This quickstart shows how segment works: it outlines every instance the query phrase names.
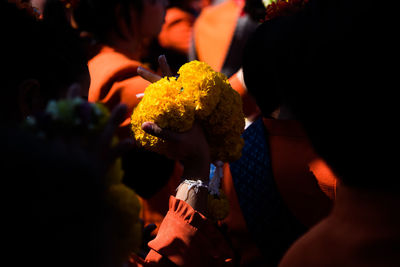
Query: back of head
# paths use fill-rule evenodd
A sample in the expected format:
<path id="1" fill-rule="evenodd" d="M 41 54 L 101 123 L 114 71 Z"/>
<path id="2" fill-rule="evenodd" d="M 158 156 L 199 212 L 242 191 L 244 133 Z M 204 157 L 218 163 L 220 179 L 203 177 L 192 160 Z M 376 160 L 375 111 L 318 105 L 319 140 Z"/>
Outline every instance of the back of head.
<path id="1" fill-rule="evenodd" d="M 391 15 L 389 11 L 382 12 L 372 1 L 349 1 L 311 0 L 304 11 L 292 16 L 273 19 L 262 26 L 264 37 L 272 43 L 267 50 L 271 55 L 264 57 L 266 65 L 273 65 L 263 68 L 273 70 L 264 72 L 265 76 L 272 74 L 272 84 L 285 96 L 285 101 L 289 103 L 295 116 L 303 123 L 317 152 L 325 159 L 344 184 L 376 190 L 392 190 L 398 182 L 393 178 L 394 166 L 391 150 L 396 147 L 395 126 L 396 113 L 391 110 L 390 100 L 395 99 L 393 88 L 397 82 L 394 78 L 392 67 L 386 60 L 393 61 L 397 56 L 396 43 Z M 270 80 L 268 77 L 264 82 L 267 91 Z"/>
<path id="2" fill-rule="evenodd" d="M 307 17 L 309 21 L 307 58 L 294 65 L 293 71 L 299 71 L 294 77 L 300 81 L 301 87 L 296 89 L 292 87 L 289 94 L 298 118 L 303 122 L 317 151 L 331 166 L 344 183 L 351 186 L 376 190 L 392 190 L 398 182 L 393 176 L 394 166 L 391 152 L 397 141 L 392 135 L 395 131 L 393 121 L 397 117 L 390 110 L 389 100 L 395 97 L 395 92 L 391 89 L 396 82 L 391 73 L 392 66 L 385 61 L 396 56 L 396 41 L 392 33 L 386 30 L 393 26 L 376 15 L 379 9 L 372 1 L 356 1 L 312 1 Z"/>
<path id="3" fill-rule="evenodd" d="M 303 30 L 307 28 L 306 21 L 300 18 L 304 14 L 298 14 L 295 16 L 281 17 L 267 21 L 259 25 L 246 44 L 243 57 L 243 71 L 245 84 L 249 92 L 255 99 L 262 112 L 263 116 L 268 117 L 273 112 L 287 101 L 287 92 L 286 88 L 297 87 L 299 86 L 290 70 L 296 62 L 306 56 L 304 53 L 307 45 L 307 36 Z"/>
<path id="4" fill-rule="evenodd" d="M 280 35 L 282 29 L 274 22 L 269 22 L 259 26 L 247 42 L 244 52 L 242 66 L 245 84 L 248 91 L 254 98 L 264 117 L 268 117 L 281 105 L 284 91 L 279 89 L 279 75 L 282 70 L 281 64 L 285 62 L 280 59 L 285 56 L 281 51 L 277 52 L 281 44 L 286 42 L 277 39 L 276 35 Z"/>
<path id="5" fill-rule="evenodd" d="M 131 25 L 133 19 L 131 6 L 136 10 L 139 16 L 143 7 L 143 0 L 116 0 L 112 1 L 102 0 L 81 0 L 72 5 L 72 15 L 77 27 L 81 32 L 85 32 L 93 36 L 96 41 L 108 44 L 109 40 L 110 32 L 115 32 L 124 38 L 122 31 L 120 31 L 119 19 L 123 18 L 127 25 Z"/>
<path id="6" fill-rule="evenodd" d="M 252 19 L 257 22 L 261 21 L 265 16 L 265 7 L 262 0 L 246 0 L 245 3 L 244 10 L 251 18 Z"/>
<path id="7" fill-rule="evenodd" d="M 2 41 L 4 54 L 3 52 L 2 63 L 5 66 L 2 71 L 3 91 L 4 96 L 7 100 L 1 107 L 1 114 L 9 119 L 16 120 L 21 119 L 18 113 L 18 99 L 21 95 L 21 85 L 27 81 L 35 81 L 38 85 L 41 97 L 44 103 L 50 99 L 59 97 L 65 95 L 66 88 L 75 82 L 79 82 L 83 79 L 87 78 L 87 62 L 85 53 L 78 37 L 71 28 L 66 27 L 65 20 L 62 15 L 56 14 L 52 17 L 48 17 L 46 12 L 42 18 L 27 4 L 23 4 L 17 1 L 1 1 L 1 9 L 3 13 L 0 19 L 2 32 L 6 38 Z"/>

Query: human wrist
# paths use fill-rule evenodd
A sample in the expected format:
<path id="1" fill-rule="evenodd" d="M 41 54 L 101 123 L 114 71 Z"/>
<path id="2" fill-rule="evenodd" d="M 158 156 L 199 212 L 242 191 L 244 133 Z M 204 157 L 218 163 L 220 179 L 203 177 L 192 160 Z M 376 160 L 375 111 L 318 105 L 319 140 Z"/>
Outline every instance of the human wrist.
<path id="1" fill-rule="evenodd" d="M 208 191 L 208 183 L 201 180 L 197 180 L 193 179 L 186 179 L 181 183 L 177 189 L 176 198 L 184 201 L 190 205 L 191 207 L 206 216 L 207 207 Z"/>
<path id="2" fill-rule="evenodd" d="M 194 158 L 190 160 L 181 161 L 184 169 L 183 172 L 182 177 L 188 179 L 192 179 L 201 180 L 205 182 L 208 182 L 209 178 L 211 161 L 209 157 L 204 157 L 200 158 Z"/>

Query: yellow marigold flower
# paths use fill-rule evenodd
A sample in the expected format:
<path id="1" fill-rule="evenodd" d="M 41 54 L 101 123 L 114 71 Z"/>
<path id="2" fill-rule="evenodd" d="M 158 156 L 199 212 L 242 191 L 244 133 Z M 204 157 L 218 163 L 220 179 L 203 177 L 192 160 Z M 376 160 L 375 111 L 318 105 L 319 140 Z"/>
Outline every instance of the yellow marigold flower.
<path id="1" fill-rule="evenodd" d="M 192 61 L 183 65 L 178 72 L 180 78 L 164 78 L 146 88 L 143 98 L 132 114 L 131 121 L 133 134 L 138 144 L 150 150 L 164 154 L 166 147 L 165 141 L 145 133 L 140 126 L 147 121 L 154 122 L 163 128 L 179 132 L 188 131 L 192 126 L 195 119 L 200 121 L 204 128 L 205 133 L 211 149 L 211 157 L 212 161 L 220 160 L 226 162 L 238 159 L 241 155 L 241 150 L 244 143 L 240 136 L 244 129 L 245 123 L 240 95 L 231 87 L 227 78 L 224 74 L 213 71 L 211 67 L 204 62 Z"/>
<path id="2" fill-rule="evenodd" d="M 110 167 L 107 172 L 106 176 L 107 180 L 107 184 L 111 185 L 112 184 L 116 184 L 121 183 L 123 179 L 124 173 L 122 166 L 122 160 L 121 158 L 117 158 L 113 164 Z"/>
<path id="3" fill-rule="evenodd" d="M 178 81 L 181 82 L 184 89 L 183 93 L 191 95 L 196 99 L 196 114 L 199 118 L 203 119 L 211 114 L 220 100 L 221 88 L 224 83 L 223 77 L 213 70 L 208 64 L 196 60 L 185 64 L 178 71 L 179 76 Z"/>
<path id="4" fill-rule="evenodd" d="M 113 227 L 113 232 L 111 238 L 114 238 L 113 243 L 116 244 L 115 250 L 121 262 L 125 262 L 131 253 L 139 250 L 141 243 L 142 227 L 139 219 L 139 215 L 141 206 L 140 202 L 135 192 L 123 184 L 119 183 L 109 187 L 107 204 L 109 205 L 110 217 L 110 223 Z"/>
<path id="5" fill-rule="evenodd" d="M 207 210 L 208 208 L 208 217 L 211 219 L 216 221 L 225 219 L 228 216 L 229 212 L 229 202 L 224 192 L 220 189 L 219 192 L 220 192 L 220 196 L 216 196 L 211 194 L 208 195 Z"/>
<path id="6" fill-rule="evenodd" d="M 214 160 L 220 160 L 224 162 L 234 161 L 240 158 L 241 154 L 241 150 L 244 144 L 243 140 L 240 136 L 244 129 L 245 124 L 241 98 L 239 94 L 234 90 L 232 88 L 227 80 L 221 88 L 221 92 L 220 101 L 213 112 L 204 123 L 205 132 L 207 136 L 213 137 L 208 139 L 211 146 L 211 158 Z"/>
<path id="7" fill-rule="evenodd" d="M 194 100 L 182 94 L 182 85 L 173 77 L 168 78 L 166 77 L 159 81 L 148 86 L 145 91 L 143 99 L 134 110 L 131 119 L 132 128 L 134 136 L 140 145 L 151 150 L 162 153 L 165 148 L 165 141 L 161 139 L 148 134 L 141 129 L 141 125 L 147 121 L 151 121 L 164 128 L 179 132 L 183 132 L 188 130 L 192 127 L 194 120 Z"/>
<path id="8" fill-rule="evenodd" d="M 216 138 L 210 141 L 209 140 L 210 146 L 211 159 L 217 159 L 223 162 L 229 162 L 238 160 L 240 158 L 242 149 L 244 145 L 244 139 L 239 135 L 234 135 L 232 134 L 225 137 Z"/>
<path id="9" fill-rule="evenodd" d="M 222 87 L 220 101 L 216 107 L 213 113 L 206 122 L 211 130 L 216 134 L 223 134 L 228 131 L 235 130 L 235 134 L 240 133 L 243 131 L 245 125 L 244 116 L 242 109 L 242 103 L 240 95 L 236 91 L 232 89 L 229 83 Z"/>

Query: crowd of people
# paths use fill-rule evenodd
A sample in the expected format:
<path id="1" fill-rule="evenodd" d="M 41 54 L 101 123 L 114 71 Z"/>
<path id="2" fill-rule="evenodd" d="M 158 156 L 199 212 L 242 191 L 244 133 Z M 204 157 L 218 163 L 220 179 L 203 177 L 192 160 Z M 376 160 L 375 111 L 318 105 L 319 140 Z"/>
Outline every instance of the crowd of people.
<path id="1" fill-rule="evenodd" d="M 398 45 L 393 8 L 388 4 L 354 0 L 93 0 L 1 0 L 1 20 L 3 51 L 2 64 L 3 103 L 0 107 L 3 182 L 2 194 L 4 261 L 16 266 L 30 264 L 45 266 L 282 266 L 400 266 L 400 207 L 399 183 L 395 173 L 397 157 L 396 97 Z M 141 126 L 145 132 L 165 140 L 170 145 L 165 156 L 139 147 L 132 136 L 130 122 L 132 112 L 141 100 L 148 86 L 164 77 L 176 76 L 180 66 L 192 60 L 200 60 L 227 76 L 232 87 L 241 97 L 246 124 L 243 130 L 244 147 L 240 159 L 219 166 L 210 159 L 210 146 L 202 124 L 198 122 L 187 132 L 176 132 L 147 121 Z M 229 214 L 217 220 L 210 217 L 208 183 L 220 170 L 223 177 L 221 187 L 229 203 Z"/>

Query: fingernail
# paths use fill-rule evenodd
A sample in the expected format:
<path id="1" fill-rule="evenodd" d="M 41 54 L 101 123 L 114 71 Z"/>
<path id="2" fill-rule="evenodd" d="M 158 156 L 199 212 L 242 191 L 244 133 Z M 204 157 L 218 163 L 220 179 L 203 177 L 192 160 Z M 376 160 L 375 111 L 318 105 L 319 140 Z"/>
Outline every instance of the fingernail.
<path id="1" fill-rule="evenodd" d="M 149 132 L 147 131 L 153 132 L 154 130 L 154 125 L 150 122 L 144 122 L 141 127 L 144 131 Z"/>
<path id="2" fill-rule="evenodd" d="M 166 56 L 164 55 L 160 55 L 159 58 L 160 61 L 162 58 L 162 61 L 167 62 Z"/>

